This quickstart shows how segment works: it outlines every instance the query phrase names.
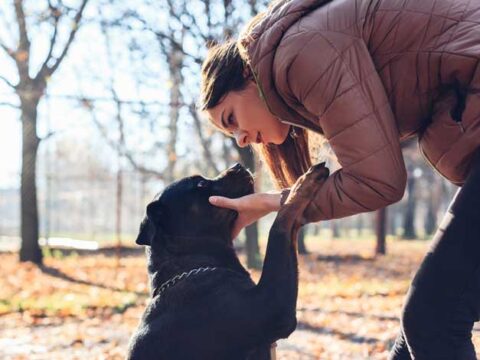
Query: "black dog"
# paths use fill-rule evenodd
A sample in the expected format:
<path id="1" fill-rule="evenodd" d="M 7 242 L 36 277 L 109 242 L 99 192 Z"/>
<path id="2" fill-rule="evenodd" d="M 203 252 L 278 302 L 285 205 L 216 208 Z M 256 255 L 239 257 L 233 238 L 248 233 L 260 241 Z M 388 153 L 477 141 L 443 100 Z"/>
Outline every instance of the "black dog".
<path id="1" fill-rule="evenodd" d="M 127 359 L 200 360 L 270 359 L 270 346 L 278 339 L 288 337 L 296 327 L 296 305 L 298 282 L 296 247 L 296 233 L 303 224 L 302 215 L 314 192 L 328 175 L 328 170 L 323 163 L 314 167 L 300 178 L 292 189 L 286 203 L 278 213 L 270 231 L 263 271 L 257 286 L 236 257 L 230 236 L 231 230 L 238 213 L 232 210 L 211 206 L 208 201 L 209 196 L 216 195 L 234 198 L 243 196 L 253 192 L 253 180 L 250 173 L 238 164 L 213 179 L 206 179 L 200 176 L 189 177 L 174 183 L 165 189 L 161 195 L 147 206 L 146 215 L 140 227 L 137 244 L 147 245 L 148 267 L 152 292 L 152 297 L 136 332 L 130 342 Z"/>

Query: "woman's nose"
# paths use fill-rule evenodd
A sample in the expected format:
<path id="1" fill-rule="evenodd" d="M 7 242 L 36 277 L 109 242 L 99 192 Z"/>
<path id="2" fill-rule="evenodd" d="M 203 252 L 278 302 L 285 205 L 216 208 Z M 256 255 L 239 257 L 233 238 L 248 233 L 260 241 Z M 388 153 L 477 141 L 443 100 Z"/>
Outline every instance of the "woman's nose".
<path id="1" fill-rule="evenodd" d="M 241 130 L 237 130 L 234 132 L 234 136 L 238 146 L 242 148 L 248 146 L 249 143 L 248 138 L 248 133 L 245 131 Z"/>

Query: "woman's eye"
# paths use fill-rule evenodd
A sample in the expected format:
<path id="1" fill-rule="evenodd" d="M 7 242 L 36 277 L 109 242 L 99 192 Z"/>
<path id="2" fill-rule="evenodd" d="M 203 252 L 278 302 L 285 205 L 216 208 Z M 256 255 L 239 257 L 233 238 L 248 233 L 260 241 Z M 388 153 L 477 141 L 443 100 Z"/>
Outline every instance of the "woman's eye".
<path id="1" fill-rule="evenodd" d="M 233 116 L 231 113 L 228 117 L 227 121 L 227 125 L 230 127 L 233 126 L 234 122 Z"/>

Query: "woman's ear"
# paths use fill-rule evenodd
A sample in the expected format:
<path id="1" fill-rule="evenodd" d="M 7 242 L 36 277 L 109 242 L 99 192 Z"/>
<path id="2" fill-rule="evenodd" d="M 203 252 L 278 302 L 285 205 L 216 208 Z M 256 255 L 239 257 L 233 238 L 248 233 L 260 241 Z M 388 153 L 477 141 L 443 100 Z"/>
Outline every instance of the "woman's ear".
<path id="1" fill-rule="evenodd" d="M 253 82 L 254 80 L 251 68 L 250 67 L 247 63 L 246 65 L 245 63 L 243 71 L 243 76 L 246 81 L 252 80 Z"/>

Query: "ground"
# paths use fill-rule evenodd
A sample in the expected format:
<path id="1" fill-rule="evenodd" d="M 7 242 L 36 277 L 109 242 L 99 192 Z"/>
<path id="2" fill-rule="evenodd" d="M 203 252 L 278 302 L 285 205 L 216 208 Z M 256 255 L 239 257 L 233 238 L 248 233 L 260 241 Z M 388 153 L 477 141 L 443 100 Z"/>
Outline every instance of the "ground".
<path id="1" fill-rule="evenodd" d="M 45 259 L 45 267 L 40 269 L 30 264 L 18 264 L 16 254 L 0 254 L 1 267 L 0 273 L 0 359 L 123 359 L 129 338 L 136 326 L 147 301 L 147 280 L 144 254 L 140 251 L 125 251 L 118 263 L 112 251 L 104 251 L 96 254 L 64 255 L 56 251 Z M 278 341 L 277 356 L 278 360 L 313 359 L 330 360 L 385 359 L 399 328 L 398 318 L 410 280 L 429 246 L 427 241 L 388 241 L 388 255 L 373 258 L 374 240 L 310 240 L 306 243 L 313 252 L 299 258 L 300 287 L 297 312 L 298 328 L 288 339 Z M 480 351 L 480 328 L 476 328 L 473 335 L 476 346 Z M 260 272 L 251 270 L 253 279 L 258 280 Z M 244 261 L 244 256 L 240 252 L 239 257 Z"/>

